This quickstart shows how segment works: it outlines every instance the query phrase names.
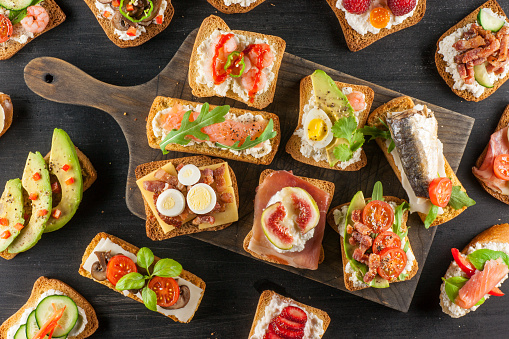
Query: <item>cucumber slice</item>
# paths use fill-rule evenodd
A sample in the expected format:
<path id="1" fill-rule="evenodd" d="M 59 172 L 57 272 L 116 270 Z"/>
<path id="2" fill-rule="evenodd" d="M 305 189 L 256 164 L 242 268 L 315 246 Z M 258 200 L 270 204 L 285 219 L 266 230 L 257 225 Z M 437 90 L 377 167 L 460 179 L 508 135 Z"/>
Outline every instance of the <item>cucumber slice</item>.
<path id="1" fill-rule="evenodd" d="M 489 30 L 493 32 L 497 32 L 499 30 L 504 26 L 505 22 L 505 21 L 499 18 L 494 16 L 483 9 L 481 9 L 478 14 L 478 15 L 477 19 L 479 23 L 485 30 Z"/>
<path id="2" fill-rule="evenodd" d="M 478 65 L 474 66 L 474 76 L 476 81 L 481 85 L 488 88 L 492 88 L 494 86 L 493 82 L 490 78 L 486 69 L 485 63 L 484 64 Z"/>
<path id="3" fill-rule="evenodd" d="M 14 336 L 14 339 L 27 339 L 26 334 L 26 325 L 21 325 L 17 331 Z"/>
<path id="4" fill-rule="evenodd" d="M 37 323 L 35 315 L 35 310 L 30 313 L 30 314 L 27 320 L 26 325 L 26 337 L 27 339 L 31 339 L 38 333 L 40 329 Z M 48 338 L 48 336 L 45 337 Z"/>
<path id="5" fill-rule="evenodd" d="M 65 305 L 65 310 L 62 316 L 58 322 L 59 327 L 56 327 L 53 334 L 54 337 L 59 337 L 66 336 L 74 327 L 78 319 L 78 309 L 74 301 L 69 297 L 62 295 L 53 295 L 45 298 L 38 304 L 35 313 L 36 321 L 39 327 L 43 326 L 54 313 L 53 305 L 58 309 L 62 309 Z"/>
<path id="6" fill-rule="evenodd" d="M 33 0 L 0 0 L 0 6 L 10 10 L 20 10 L 26 8 L 30 6 Z"/>

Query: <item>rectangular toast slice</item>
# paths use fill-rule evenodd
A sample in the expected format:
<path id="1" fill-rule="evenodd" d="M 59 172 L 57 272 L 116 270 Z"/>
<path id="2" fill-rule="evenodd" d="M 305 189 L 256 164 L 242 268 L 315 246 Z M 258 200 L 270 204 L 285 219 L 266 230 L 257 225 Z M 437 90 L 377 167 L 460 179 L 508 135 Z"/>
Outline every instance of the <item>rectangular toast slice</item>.
<path id="1" fill-rule="evenodd" d="M 245 1 L 240 0 L 240 2 L 234 3 L 227 5 L 224 0 L 206 0 L 214 7 L 221 12 L 227 14 L 242 13 L 246 13 L 248 12 L 265 1 L 266 0 L 254 0 L 246 6 L 240 4 Z"/>

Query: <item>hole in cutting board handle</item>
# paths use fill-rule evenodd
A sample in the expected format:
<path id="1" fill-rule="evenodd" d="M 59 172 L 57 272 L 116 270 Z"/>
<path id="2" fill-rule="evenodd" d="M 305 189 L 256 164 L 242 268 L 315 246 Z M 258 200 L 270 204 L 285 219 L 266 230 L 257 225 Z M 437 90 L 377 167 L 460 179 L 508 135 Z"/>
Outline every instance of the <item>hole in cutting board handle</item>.
<path id="1" fill-rule="evenodd" d="M 51 84 L 52 83 L 54 79 L 53 75 L 52 75 L 48 73 L 47 73 L 44 78 L 45 82 L 49 84 Z"/>

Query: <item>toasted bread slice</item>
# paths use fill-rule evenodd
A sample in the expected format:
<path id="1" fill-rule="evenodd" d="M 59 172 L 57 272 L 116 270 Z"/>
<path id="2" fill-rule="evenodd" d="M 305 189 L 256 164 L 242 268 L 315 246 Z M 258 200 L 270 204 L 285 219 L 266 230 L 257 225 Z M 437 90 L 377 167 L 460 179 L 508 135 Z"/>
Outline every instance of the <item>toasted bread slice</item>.
<path id="1" fill-rule="evenodd" d="M 388 35 L 414 25 L 418 23 L 424 16 L 426 9 L 426 0 L 417 0 L 416 7 L 412 16 L 407 18 L 400 24 L 393 26 L 389 29 L 383 28 L 376 34 L 369 32 L 363 35 L 358 32 L 350 26 L 345 16 L 345 12 L 336 6 L 338 0 L 326 0 L 336 15 L 339 21 L 348 47 L 353 52 L 358 51 L 370 45 L 380 39 Z"/>
<path id="2" fill-rule="evenodd" d="M 218 10 L 223 13 L 228 14 L 240 13 L 244 13 L 248 12 L 265 1 L 266 0 L 255 0 L 247 6 L 244 6 L 239 3 L 233 3 L 229 5 L 225 4 L 225 0 L 207 0 L 208 2 Z"/>
<path id="3" fill-rule="evenodd" d="M 110 288 L 111 289 L 121 294 L 139 302 L 143 303 L 143 300 L 139 298 L 134 294 L 130 292 L 125 294 L 121 291 L 117 290 L 114 285 L 110 283 L 108 279 L 101 281 L 95 280 L 89 272 L 83 268 L 88 257 L 94 254 L 93 251 L 101 239 L 106 238 L 123 248 L 126 251 L 135 255 L 138 253 L 139 248 L 121 239 L 107 233 L 101 232 L 95 236 L 87 247 L 82 258 L 82 262 L 78 271 L 80 275 L 91 279 Z M 191 273 L 183 269 L 179 277 L 188 281 L 203 290 L 202 294 L 196 306 L 195 312 L 198 308 L 204 295 L 206 284 L 202 279 Z M 175 315 L 164 315 L 175 321 L 182 322 Z M 187 323 L 191 321 L 194 315 L 194 314 L 185 322 Z M 160 258 L 156 256 L 153 262 L 157 262 Z"/>
<path id="4" fill-rule="evenodd" d="M 4 117 L 0 117 L 0 119 L 3 119 L 3 128 L 0 132 L 0 137 L 4 134 L 11 125 L 12 124 L 13 116 L 13 109 L 12 102 L 9 95 L 0 92 L 0 105 L 3 109 L 3 111 Z"/>
<path id="5" fill-rule="evenodd" d="M 443 34 L 437 42 L 437 48 L 435 54 L 435 62 L 438 72 L 455 94 L 468 101 L 473 101 L 478 102 L 488 97 L 492 94 L 504 83 L 509 79 L 509 73 L 504 77 L 496 81 L 492 88 L 484 88 L 483 94 L 477 97 L 471 92 L 467 90 L 463 90 L 453 89 L 455 82 L 451 74 L 445 70 L 448 64 L 444 59 L 443 55 L 438 52 L 440 47 L 440 42 L 460 28 L 464 27 L 468 24 L 476 22 L 479 11 L 483 8 L 489 8 L 493 10 L 493 12 L 503 16 L 506 16 L 504 12 L 496 0 L 489 0 L 471 13 L 458 23 Z"/>
<path id="6" fill-rule="evenodd" d="M 407 96 L 403 96 L 394 99 L 380 106 L 371 113 L 368 118 L 367 125 L 376 127 L 381 129 L 385 128 L 380 121 L 380 119 L 385 123 L 388 112 L 399 112 L 415 107 L 414 103 L 411 98 Z M 436 218 L 430 226 L 437 226 L 451 220 L 463 212 L 467 207 L 456 210 L 449 205 L 443 208 L 444 212 L 443 214 L 437 216 Z M 394 161 L 392 154 L 388 153 L 388 149 L 384 140 L 377 138 L 376 141 L 379 146 L 382 150 L 389 163 L 400 181 L 401 183 L 401 174 Z M 465 188 L 464 188 L 444 156 L 445 166 L 445 173 L 451 180 L 453 186 L 461 186 L 461 190 L 466 192 Z M 422 221 L 424 222 L 427 215 L 422 213 L 418 213 Z"/>
<path id="7" fill-rule="evenodd" d="M 5 321 L 3 323 L 0 327 L 0 338 L 7 338 L 7 333 L 11 327 L 18 325 L 22 325 L 25 323 L 21 323 L 23 314 L 27 309 L 34 308 L 37 306 L 40 296 L 45 292 L 49 290 L 56 290 L 62 292 L 69 297 L 80 307 L 86 312 L 87 323 L 83 331 L 78 336 L 69 336 L 68 339 L 80 339 L 90 337 L 97 329 L 99 323 L 94 309 L 88 301 L 70 286 L 59 280 L 55 279 L 49 279 L 41 275 L 35 282 L 30 296 L 26 303 L 14 314 Z"/>
<path id="8" fill-rule="evenodd" d="M 262 260 L 267 261 L 272 263 L 285 265 L 285 263 L 280 261 L 278 258 L 271 257 L 251 251 L 248 247 L 253 234 L 252 229 L 246 236 L 243 242 L 243 247 L 245 251 L 249 253 L 256 258 Z M 299 178 L 310 183 L 328 193 L 331 197 L 334 195 L 335 185 L 331 182 L 326 181 L 312 178 L 308 178 L 299 176 Z M 264 181 L 266 177 L 270 175 L 275 170 L 267 169 L 261 173 L 259 180 L 259 185 Z M 318 263 L 322 263 L 324 259 L 324 250 L 322 245 L 319 258 Z M 328 208 L 330 205 L 326 207 Z"/>
<path id="9" fill-rule="evenodd" d="M 189 84 L 192 89 L 192 94 L 198 97 L 202 97 L 221 96 L 212 88 L 207 86 L 207 84 L 198 84 L 197 79 L 200 69 L 199 65 L 200 57 L 198 49 L 202 42 L 209 38 L 215 30 L 219 30 L 254 38 L 262 39 L 266 39 L 275 51 L 272 71 L 274 74 L 274 78 L 270 83 L 267 90 L 261 94 L 255 96 L 254 101 L 246 100 L 241 97 L 230 88 L 226 93 L 226 97 L 234 99 L 255 108 L 262 109 L 269 105 L 273 101 L 279 70 L 286 46 L 286 42 L 279 37 L 246 31 L 234 30 L 232 31 L 222 19 L 216 16 L 211 15 L 202 22 L 195 41 L 189 65 L 189 77 L 188 75 Z"/>
<path id="10" fill-rule="evenodd" d="M 312 158 L 305 157 L 300 151 L 302 139 L 293 133 L 286 145 L 286 152 L 290 154 L 295 160 L 311 165 L 328 169 L 332 169 L 342 171 L 356 171 L 367 165 L 367 158 L 364 150 L 361 150 L 361 159 L 358 161 L 349 165 L 343 169 L 338 162 L 335 166 L 331 167 L 328 162 L 324 160 L 317 162 Z M 340 88 L 349 87 L 356 91 L 362 92 L 365 96 L 366 108 L 359 114 L 359 128 L 363 127 L 369 114 L 374 97 L 374 92 L 370 87 L 365 86 L 349 84 L 336 81 L 336 85 Z M 300 105 L 298 125 L 297 124 L 296 131 L 303 127 L 304 106 L 308 104 L 311 96 L 312 86 L 312 81 L 310 75 L 301 80 L 300 85 Z"/>
<path id="11" fill-rule="evenodd" d="M 481 178 L 477 176 L 473 170 L 474 177 L 475 175 L 479 182 L 486 191 L 494 197 L 499 200 L 509 205 L 509 196 L 508 196 L 496 191 L 490 187 L 485 184 L 481 179 Z M 509 124 L 509 104 L 505 109 L 494 132 L 494 133 L 498 131 L 503 128 L 507 127 Z M 480 168 L 484 161 L 486 157 L 489 145 L 488 144 L 476 162 L 475 167 Z"/>
<path id="12" fill-rule="evenodd" d="M 335 222 L 334 211 L 339 210 L 343 207 L 348 205 L 351 203 L 346 203 L 333 208 L 332 208 L 327 215 L 327 222 L 341 237 L 341 248 L 343 268 L 343 273 L 345 286 L 348 290 L 353 291 L 364 289 L 370 286 L 355 286 L 351 280 L 352 274 L 346 272 L 345 268 L 348 262 L 345 252 L 343 242 L 343 235 L 339 231 L 339 227 Z M 414 257 L 412 269 L 409 273 L 408 271 L 408 276 L 403 280 L 398 280 L 394 282 L 396 282 L 408 280 L 412 279 L 418 271 L 418 263 Z M 396 197 L 391 196 L 384 196 L 384 200 L 387 202 L 394 202 L 399 205 L 407 201 Z M 405 211 L 402 218 L 402 230 L 405 231 L 407 230 L 408 211 Z M 412 248 L 408 236 L 404 240 L 409 243 L 409 249 L 412 250 Z M 366 203 L 372 199 L 370 198 L 365 198 Z"/>
<path id="13" fill-rule="evenodd" d="M 49 21 L 46 27 L 43 31 L 39 33 L 35 33 L 33 38 L 28 38 L 26 42 L 22 44 L 18 42 L 11 39 L 4 43 L 0 43 L 0 60 L 6 60 L 10 58 L 14 55 L 26 45 L 34 39 L 55 27 L 61 24 L 66 18 L 65 14 L 57 4 L 54 0 L 45 0 L 37 5 L 44 7 L 47 12 L 49 16 Z M 13 25 L 14 26 L 21 25 L 20 23 Z"/>
<path id="14" fill-rule="evenodd" d="M 145 27 L 146 32 L 144 32 L 138 37 L 132 40 L 124 40 L 119 37 L 119 35 L 115 34 L 115 29 L 112 23 L 112 19 L 106 18 L 103 15 L 96 6 L 96 0 L 84 0 L 94 15 L 109 39 L 116 45 L 121 48 L 134 47 L 141 45 L 166 29 L 170 23 L 174 14 L 174 9 L 172 5 L 171 0 L 167 0 L 167 6 L 164 12 L 164 18 L 162 24 L 158 24 L 152 23 Z"/>
<path id="15" fill-rule="evenodd" d="M 331 320 L 329 316 L 326 312 L 321 310 L 301 303 L 294 300 L 290 298 L 287 298 L 273 291 L 269 290 L 264 290 L 260 296 L 255 315 L 249 335 L 249 338 L 254 335 L 256 326 L 262 319 L 265 315 L 267 310 L 266 309 L 270 303 L 273 298 L 277 298 L 280 302 L 284 302 L 292 304 L 304 309 L 307 313 L 312 314 L 319 318 L 322 322 L 323 332 L 325 333 L 329 325 Z M 322 338 L 323 335 L 318 336 L 313 336 L 313 338 Z M 274 314 L 274 317 L 278 315 L 279 314 Z"/>
<path id="16" fill-rule="evenodd" d="M 267 121 L 272 119 L 274 124 L 273 130 L 278 133 L 275 137 L 269 140 L 272 148 L 270 153 L 258 158 L 248 154 L 235 154 L 226 149 L 215 148 L 209 146 L 205 143 L 198 143 L 193 145 L 185 146 L 177 144 L 168 144 L 165 150 L 208 155 L 258 164 L 269 165 L 272 161 L 277 151 L 281 139 L 281 135 L 279 117 L 275 114 L 262 111 L 252 111 L 234 108 L 230 108 L 229 112 L 239 116 L 246 113 L 250 113 L 263 116 Z M 152 122 L 158 112 L 174 106 L 175 104 L 188 105 L 195 107 L 202 103 L 188 101 L 180 99 L 157 96 L 153 103 L 147 119 L 147 135 L 149 146 L 159 150 L 162 137 L 155 137 Z M 210 105 L 211 110 L 218 106 Z"/>
<path id="17" fill-rule="evenodd" d="M 147 218 L 146 221 L 146 232 L 148 237 L 153 240 L 161 240 L 168 239 L 173 237 L 206 231 L 214 231 L 221 230 L 231 225 L 232 223 L 225 224 L 207 228 L 201 229 L 196 225 L 194 225 L 190 222 L 185 223 L 180 227 L 165 233 L 159 224 L 147 202 L 144 200 L 145 210 Z M 193 164 L 199 167 L 225 162 L 223 160 L 210 158 L 205 156 L 195 156 L 193 157 L 189 157 L 158 161 L 139 165 L 135 171 L 136 179 L 139 179 L 148 174 L 160 168 L 170 162 L 175 166 L 182 164 Z M 236 201 L 238 206 L 240 200 L 239 199 L 238 187 L 235 175 L 230 166 L 228 166 Z"/>

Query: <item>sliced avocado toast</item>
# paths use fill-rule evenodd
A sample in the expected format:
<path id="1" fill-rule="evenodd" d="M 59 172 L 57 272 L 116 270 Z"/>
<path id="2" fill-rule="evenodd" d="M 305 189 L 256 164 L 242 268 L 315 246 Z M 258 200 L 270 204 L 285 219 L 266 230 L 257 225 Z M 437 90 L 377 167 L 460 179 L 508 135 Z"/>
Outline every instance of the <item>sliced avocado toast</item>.
<path id="1" fill-rule="evenodd" d="M 0 252 L 5 250 L 13 241 L 17 236 L 23 227 L 25 222 L 24 218 L 24 202 L 22 185 L 21 180 L 19 178 L 10 180 L 6 183 L 4 191 L 0 199 Z"/>

